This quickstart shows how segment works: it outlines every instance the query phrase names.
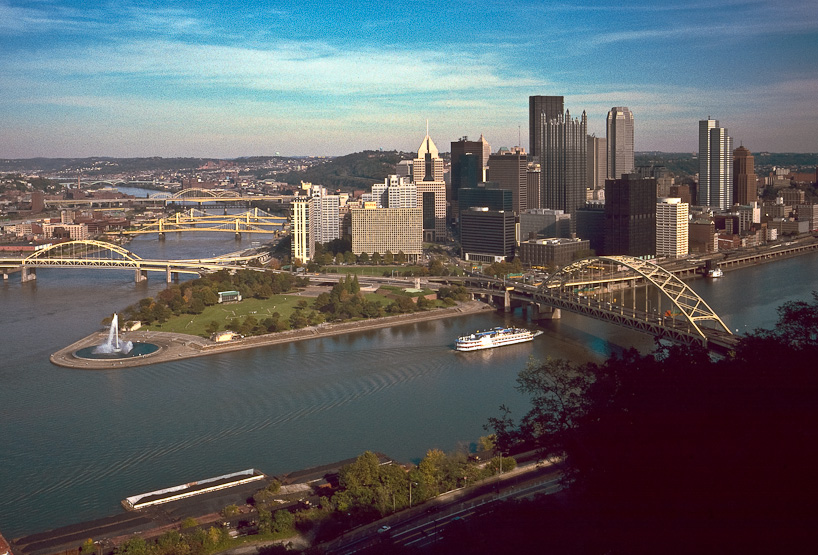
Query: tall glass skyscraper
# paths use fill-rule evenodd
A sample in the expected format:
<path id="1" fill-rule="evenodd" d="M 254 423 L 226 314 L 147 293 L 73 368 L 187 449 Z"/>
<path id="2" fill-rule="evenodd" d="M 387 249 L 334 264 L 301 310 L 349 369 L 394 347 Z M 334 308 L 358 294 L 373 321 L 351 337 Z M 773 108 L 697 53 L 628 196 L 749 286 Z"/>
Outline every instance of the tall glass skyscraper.
<path id="1" fill-rule="evenodd" d="M 703 206 L 709 206 L 727 210 L 732 206 L 733 200 L 732 155 L 732 138 L 727 135 L 727 129 L 719 127 L 718 120 L 709 119 L 699 121 L 699 182 L 697 194 L 697 204 Z"/>
<path id="2" fill-rule="evenodd" d="M 538 159 L 541 154 L 539 150 L 541 148 L 543 123 L 544 122 L 560 116 L 564 113 L 564 96 L 537 96 L 529 96 L 529 154 L 532 159 Z"/>
<path id="3" fill-rule="evenodd" d="M 542 141 L 540 148 L 542 191 L 542 208 L 561 210 L 572 215 L 572 231 L 576 230 L 573 214 L 586 203 L 587 171 L 587 117 L 585 112 L 578 118 L 572 118 L 567 110 L 564 114 L 543 122 Z"/>
<path id="4" fill-rule="evenodd" d="M 618 179 L 624 174 L 628 174 L 634 172 L 634 120 L 632 112 L 626 107 L 614 107 L 608 112 L 607 121 L 607 179 Z"/>

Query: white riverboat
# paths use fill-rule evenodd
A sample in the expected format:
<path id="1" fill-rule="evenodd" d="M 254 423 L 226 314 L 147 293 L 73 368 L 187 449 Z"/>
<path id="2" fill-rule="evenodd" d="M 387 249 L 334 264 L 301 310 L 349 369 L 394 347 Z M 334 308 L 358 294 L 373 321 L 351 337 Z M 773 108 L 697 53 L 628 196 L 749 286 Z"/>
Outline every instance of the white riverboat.
<path id="1" fill-rule="evenodd" d="M 542 333 L 542 331 L 533 331 L 522 328 L 508 328 L 499 327 L 485 331 L 478 331 L 466 336 L 459 337 L 455 342 L 455 349 L 458 351 L 472 351 L 492 348 L 531 341 Z"/>
<path id="2" fill-rule="evenodd" d="M 707 274 L 709 278 L 716 278 L 723 277 L 723 270 L 720 268 L 716 267 L 716 268 L 709 270 Z"/>

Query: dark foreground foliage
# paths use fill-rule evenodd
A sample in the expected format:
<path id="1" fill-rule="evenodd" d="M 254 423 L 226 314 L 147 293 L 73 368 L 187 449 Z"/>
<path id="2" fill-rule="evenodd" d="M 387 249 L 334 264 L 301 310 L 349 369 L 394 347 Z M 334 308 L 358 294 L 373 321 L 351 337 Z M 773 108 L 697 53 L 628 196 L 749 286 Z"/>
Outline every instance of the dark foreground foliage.
<path id="1" fill-rule="evenodd" d="M 509 505 L 483 521 L 465 525 L 469 533 L 452 532 L 440 545 L 441 552 L 476 553 L 611 553 L 813 553 L 818 542 L 818 380 L 818 294 L 812 302 L 787 303 L 780 310 L 779 325 L 773 330 L 757 331 L 743 339 L 734 357 L 714 361 L 704 350 L 673 347 L 645 357 L 632 350 L 601 364 L 578 366 L 555 360 L 523 370 L 518 381 L 520 391 L 532 395 L 532 409 L 516 424 L 506 415 L 492 421 L 501 445 L 525 440 L 540 447 L 545 455 L 567 454 L 569 491 L 559 497 Z"/>

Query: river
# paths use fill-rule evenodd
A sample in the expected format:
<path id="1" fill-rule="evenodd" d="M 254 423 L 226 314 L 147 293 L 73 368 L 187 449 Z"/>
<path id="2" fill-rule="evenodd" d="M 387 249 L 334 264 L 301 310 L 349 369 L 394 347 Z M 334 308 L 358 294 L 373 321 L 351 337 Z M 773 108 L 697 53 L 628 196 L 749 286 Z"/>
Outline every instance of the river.
<path id="1" fill-rule="evenodd" d="M 165 287 L 163 279 L 151 276 L 147 283 L 134 284 L 132 272 L 41 268 L 34 283 L 20 284 L 19 274 L 0 286 L 0 531 L 9 538 L 120 512 L 119 501 L 126 496 L 251 467 L 273 475 L 353 457 L 367 449 L 381 451 L 402 461 L 418 461 L 430 447 L 449 451 L 471 443 L 485 433 L 482 426 L 505 403 L 517 417 L 527 409 L 527 399 L 515 391 L 515 376 L 530 358 L 562 357 L 577 361 L 598 360 L 629 346 L 650 351 L 652 338 L 570 314 L 542 326 L 546 333 L 531 343 L 474 353 L 455 353 L 453 339 L 464 332 L 507 323 L 525 324 L 523 313 L 487 313 L 116 371 L 79 371 L 52 366 L 48 355 L 100 328 L 102 318 Z M 772 326 L 778 306 L 788 300 L 809 299 L 818 273 L 818 253 L 734 272 L 714 282 L 699 280 L 691 283 L 731 328 L 741 330 Z M 153 236 L 135 238 L 127 247 L 144 258 L 187 258 L 232 252 L 249 245 L 252 239 L 196 234 L 171 234 L 161 243 Z"/>

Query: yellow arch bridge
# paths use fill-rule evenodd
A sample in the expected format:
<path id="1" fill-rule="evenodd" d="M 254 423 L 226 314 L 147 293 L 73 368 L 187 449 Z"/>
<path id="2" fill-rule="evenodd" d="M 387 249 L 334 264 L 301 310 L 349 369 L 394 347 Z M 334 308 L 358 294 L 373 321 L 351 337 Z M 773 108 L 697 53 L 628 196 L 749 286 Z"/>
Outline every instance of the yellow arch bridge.
<path id="1" fill-rule="evenodd" d="M 738 340 L 721 319 L 703 299 L 674 274 L 653 263 L 626 256 L 588 257 L 567 266 L 538 285 L 483 278 L 472 276 L 467 281 L 494 298 L 502 295 L 505 309 L 509 311 L 514 304 L 527 304 L 535 306 L 535 317 L 558 318 L 562 309 L 653 335 L 658 338 L 684 344 L 701 344 L 711 349 L 727 351 L 735 347 Z"/>
<path id="2" fill-rule="evenodd" d="M 209 215 L 201 210 L 191 208 L 186 211 L 177 213 L 170 217 L 153 220 L 134 228 L 121 231 L 122 235 L 140 235 L 156 233 L 162 238 L 165 233 L 198 231 L 211 232 L 233 233 L 238 237 L 245 233 L 256 234 L 280 234 L 283 230 L 288 218 L 269 214 L 257 208 L 238 214 Z"/>
<path id="3" fill-rule="evenodd" d="M 135 280 L 139 282 L 147 279 L 147 272 L 164 272 L 169 283 L 177 274 L 202 274 L 223 269 L 241 269 L 252 260 L 264 261 L 265 254 L 254 254 L 246 256 L 240 254 L 201 259 L 165 260 L 144 259 L 120 246 L 105 242 L 90 240 L 82 240 L 55 244 L 40 250 L 26 257 L 14 258 L 0 258 L 0 270 L 6 280 L 10 272 L 21 271 L 21 282 L 36 279 L 36 268 L 85 268 L 131 270 L 135 272 Z"/>

